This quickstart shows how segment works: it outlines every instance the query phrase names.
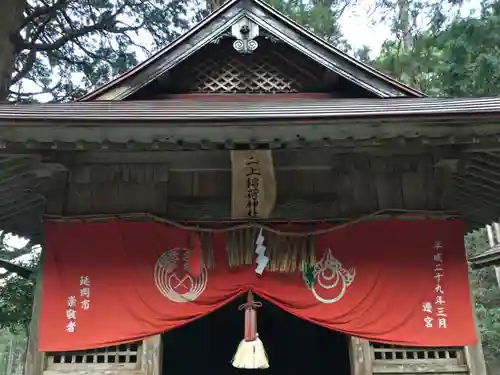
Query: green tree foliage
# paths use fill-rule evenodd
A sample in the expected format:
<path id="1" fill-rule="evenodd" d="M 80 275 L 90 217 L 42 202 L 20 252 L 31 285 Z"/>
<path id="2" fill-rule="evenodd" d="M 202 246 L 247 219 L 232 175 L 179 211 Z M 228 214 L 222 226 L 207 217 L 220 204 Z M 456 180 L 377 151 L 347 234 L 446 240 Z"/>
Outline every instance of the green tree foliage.
<path id="1" fill-rule="evenodd" d="M 437 49 L 440 59 L 437 72 L 441 85 L 442 96 L 491 96 L 500 94 L 500 2 L 494 3 L 483 3 L 482 11 L 478 17 L 473 17 L 458 19 L 436 35 L 431 35 L 426 44 Z"/>
<path id="2" fill-rule="evenodd" d="M 0 374 L 5 375 L 23 375 L 24 361 L 26 351 L 27 337 L 21 333 L 13 333 L 7 329 L 0 329 Z"/>
<path id="3" fill-rule="evenodd" d="M 29 324 L 31 320 L 31 309 L 33 300 L 34 284 L 34 280 L 26 279 L 16 276 L 14 276 L 7 279 L 5 283 L 0 288 L 0 327 L 8 328 L 13 333 L 19 333 L 26 334 L 29 330 Z"/>
<path id="4" fill-rule="evenodd" d="M 39 260 L 40 250 L 39 246 L 33 246 L 27 241 L 3 232 L 0 235 L 0 256 L 1 264 L 7 266 L 0 275 L 0 374 L 11 375 L 22 375 L 24 366 L 34 293 L 35 281 L 30 272 L 26 273 L 25 269 L 30 270 L 36 275 Z"/>
<path id="5" fill-rule="evenodd" d="M 446 18 L 442 13 L 437 11 L 434 17 L 429 18 L 428 27 L 418 30 L 411 44 L 405 46 L 396 38 L 386 41 L 379 56 L 373 61 L 373 65 L 397 78 L 422 90 L 432 96 L 460 97 L 475 96 L 492 96 L 500 94 L 500 14 L 500 1 L 491 2 L 485 1 L 481 4 L 481 10 L 477 16 L 460 17 L 453 13 Z"/>
<path id="6" fill-rule="evenodd" d="M 32 101 L 44 94 L 44 99 L 59 101 L 73 99 L 98 86 L 137 64 L 139 59 L 166 45 L 206 15 L 207 3 L 197 0 L 4 0 L 9 2 L 5 7 L 13 10 L 0 14 L 0 100 L 21 101 Z M 347 0 L 314 0 L 307 2 L 292 0 L 269 0 L 272 5 L 332 43 L 346 50 L 350 47 L 342 37 L 338 20 L 349 4 Z M 209 8 L 216 6 L 222 1 L 210 0 Z"/>
<path id="7" fill-rule="evenodd" d="M 350 49 L 349 45 L 342 35 L 339 20 L 350 4 L 349 0 L 314 0 L 310 1 L 294 0 L 266 0 L 270 5 L 289 17 L 300 25 L 304 26 L 318 36 L 332 44 L 346 51 Z"/>
<path id="8" fill-rule="evenodd" d="M 189 0 L 22 0 L 9 0 L 4 8 L 20 9 L 17 11 L 2 12 L 0 16 L 0 76 L 12 76 L 4 90 L 0 81 L 0 101 L 7 98 L 18 101 L 32 100 L 35 94 L 46 94 L 54 100 L 62 100 L 74 98 L 91 88 L 109 81 L 114 76 L 137 64 L 139 54 L 148 55 L 159 46 L 164 46 L 189 27 L 191 18 L 186 14 L 197 4 Z M 14 63 L 13 66 L 8 63 L 11 59 Z M 195 17 L 198 7 L 194 9 Z"/>
<path id="9" fill-rule="evenodd" d="M 31 317 L 31 308 L 33 299 L 34 285 L 35 281 L 33 277 L 22 272 L 18 275 L 16 267 L 8 267 L 0 276 L 0 329 L 7 329 L 14 333 L 18 333 L 27 334 Z M 2 232 L 0 235 L 0 260 L 8 262 L 24 269 L 33 270 L 35 275 L 38 264 L 40 251 L 39 246 L 33 246 L 27 241 Z"/>

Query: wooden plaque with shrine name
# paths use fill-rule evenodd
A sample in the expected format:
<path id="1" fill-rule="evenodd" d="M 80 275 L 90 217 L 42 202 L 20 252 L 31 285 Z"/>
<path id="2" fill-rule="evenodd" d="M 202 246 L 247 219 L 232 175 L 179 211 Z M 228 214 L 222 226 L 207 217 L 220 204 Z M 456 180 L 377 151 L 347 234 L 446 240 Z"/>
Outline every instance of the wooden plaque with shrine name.
<path id="1" fill-rule="evenodd" d="M 276 199 L 276 183 L 272 152 L 269 150 L 247 150 L 243 151 L 231 151 L 232 175 L 232 219 L 257 218 L 265 218 L 269 217 L 275 205 Z"/>

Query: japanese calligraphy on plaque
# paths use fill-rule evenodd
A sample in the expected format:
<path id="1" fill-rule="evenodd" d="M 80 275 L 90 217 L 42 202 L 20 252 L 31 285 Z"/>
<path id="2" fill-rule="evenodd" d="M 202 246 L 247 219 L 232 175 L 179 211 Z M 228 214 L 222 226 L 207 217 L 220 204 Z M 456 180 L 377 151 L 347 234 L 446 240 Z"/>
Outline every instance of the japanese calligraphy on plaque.
<path id="1" fill-rule="evenodd" d="M 274 207 L 276 199 L 276 184 L 272 154 L 270 150 L 249 150 L 247 151 L 231 151 L 232 173 L 232 217 L 240 219 L 243 218 L 264 218 L 269 217 Z"/>

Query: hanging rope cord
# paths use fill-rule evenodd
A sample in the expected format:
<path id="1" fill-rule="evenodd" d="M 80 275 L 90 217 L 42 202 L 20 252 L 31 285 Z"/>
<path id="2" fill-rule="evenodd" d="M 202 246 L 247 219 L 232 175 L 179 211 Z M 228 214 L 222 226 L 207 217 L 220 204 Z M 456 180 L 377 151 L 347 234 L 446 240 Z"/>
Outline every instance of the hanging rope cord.
<path id="1" fill-rule="evenodd" d="M 208 228 L 192 225 L 185 225 L 180 222 L 163 218 L 149 214 L 108 215 L 95 215 L 87 216 L 65 217 L 46 215 L 45 217 L 47 221 L 56 222 L 82 221 L 89 220 L 100 220 L 109 221 L 119 219 L 148 218 L 156 222 L 162 223 L 185 230 L 194 232 L 217 233 L 223 233 L 245 229 L 253 228 L 262 229 L 271 233 L 293 237 L 305 237 L 327 233 L 344 228 L 349 226 L 376 218 L 382 215 L 388 215 L 405 214 L 438 217 L 443 220 L 450 219 L 458 217 L 457 213 L 452 213 L 449 211 L 429 211 L 421 210 L 389 209 L 376 211 L 370 214 L 339 224 L 332 225 L 331 227 L 308 231 L 296 232 L 280 230 L 272 227 L 272 226 L 257 222 L 238 224 L 222 228 Z"/>

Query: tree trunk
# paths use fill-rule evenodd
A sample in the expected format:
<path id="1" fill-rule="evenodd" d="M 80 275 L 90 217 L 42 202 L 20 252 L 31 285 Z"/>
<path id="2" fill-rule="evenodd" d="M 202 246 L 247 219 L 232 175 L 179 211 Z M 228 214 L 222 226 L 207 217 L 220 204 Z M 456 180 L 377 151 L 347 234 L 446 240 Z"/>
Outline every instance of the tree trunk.
<path id="1" fill-rule="evenodd" d="M 23 18 L 23 12 L 27 2 L 27 0 L 2 0 L 2 11 L 0 14 L 0 102 L 6 101 L 8 94 L 14 68 L 16 53 L 14 46 L 12 42 L 13 36 L 17 33 Z"/>
<path id="2" fill-rule="evenodd" d="M 413 38 L 411 34 L 410 13 L 410 7 L 409 0 L 398 0 L 399 16 L 398 14 L 399 28 L 401 32 L 403 45 L 405 50 L 410 50 L 413 46 Z"/>

